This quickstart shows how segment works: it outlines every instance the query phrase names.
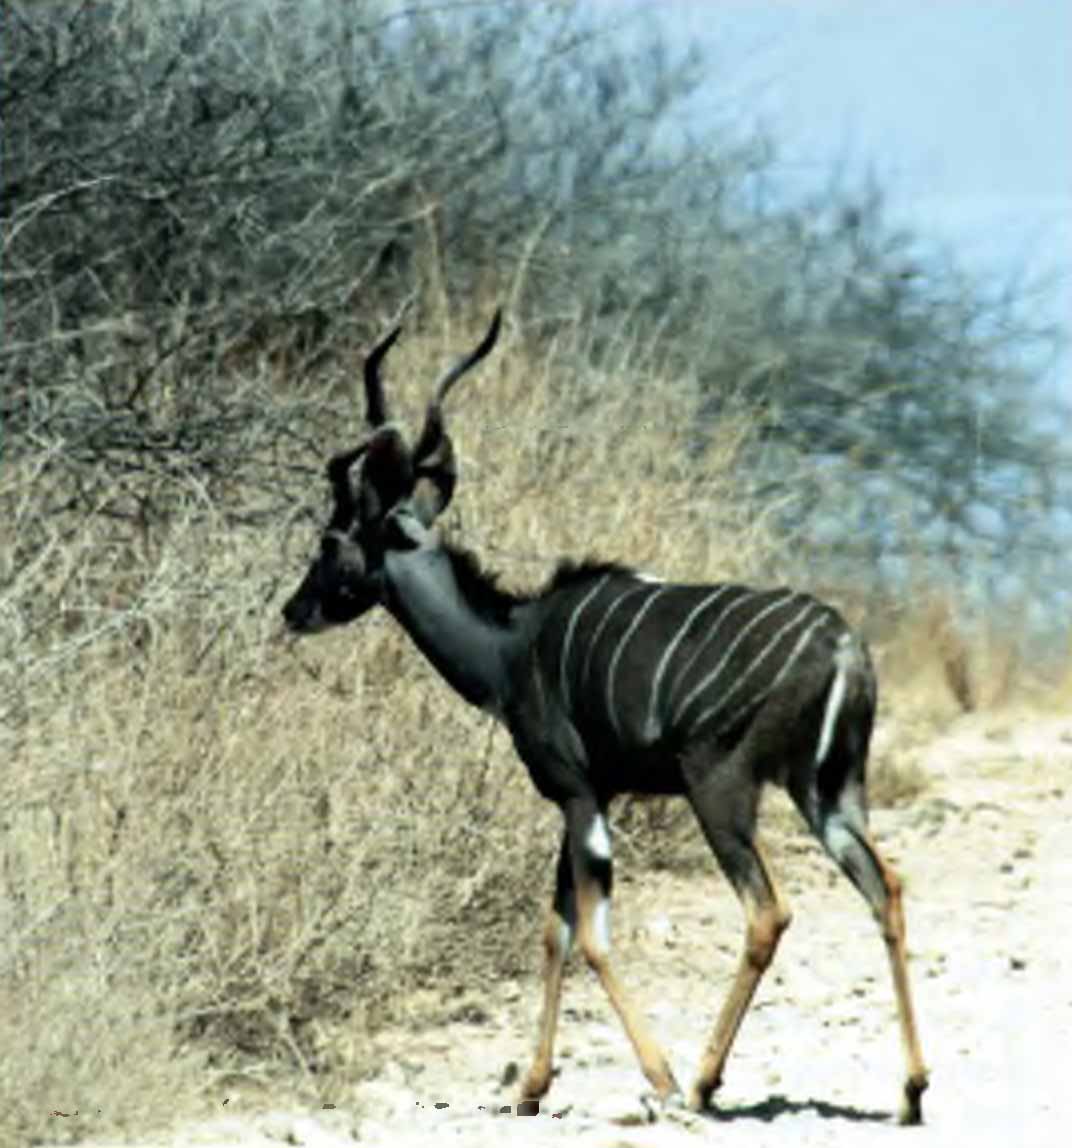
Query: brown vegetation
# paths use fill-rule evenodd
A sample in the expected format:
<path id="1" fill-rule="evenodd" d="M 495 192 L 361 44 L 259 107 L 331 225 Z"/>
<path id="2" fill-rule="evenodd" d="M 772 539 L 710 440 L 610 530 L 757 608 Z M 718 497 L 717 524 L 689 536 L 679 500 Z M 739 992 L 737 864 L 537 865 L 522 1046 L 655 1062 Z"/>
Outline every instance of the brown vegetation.
<path id="1" fill-rule="evenodd" d="M 4 965 L 0 973 L 0 1009 L 12 1034 L 0 1079 L 4 1110 L 23 1136 L 40 1132 L 46 1107 L 106 1107 L 110 1126 L 145 1121 L 146 1096 L 181 1106 L 213 1082 L 263 1082 L 296 1069 L 314 1090 L 368 1071 L 368 1035 L 386 1021 L 458 1015 L 480 1007 L 480 985 L 530 969 L 558 829 L 491 719 L 461 705 L 382 615 L 314 642 L 294 644 L 280 635 L 277 604 L 299 573 L 312 530 L 286 521 L 252 531 L 233 527 L 239 508 L 202 500 L 192 481 L 165 530 L 137 532 L 101 516 L 52 516 L 37 556 L 5 571 L 3 693 L 8 766 L 2 784 Z M 691 417 L 689 395 L 635 371 L 627 388 L 575 367 L 569 345 L 538 362 L 510 341 L 451 405 L 464 472 L 453 522 L 457 535 L 518 586 L 539 582 L 560 554 L 598 553 L 688 579 L 744 577 L 776 582 L 787 565 L 767 522 L 734 488 L 735 460 L 751 428 L 727 424 L 702 457 L 684 463 L 679 434 Z M 618 819 L 626 866 L 708 864 L 680 810 L 665 803 L 626 805 Z M 45 459 L 29 459 L 3 472 L 4 553 L 16 554 L 19 532 L 40 515 Z M 444 356 L 444 339 L 429 333 L 399 347 L 390 382 L 401 408 L 415 411 Z M 910 799 L 924 781 L 892 759 L 879 764 L 879 802 Z M 343 446 L 358 427 L 338 424 L 327 447 Z M 934 638 L 929 657 L 944 670 L 948 646 Z"/>
<path id="2" fill-rule="evenodd" d="M 421 409 L 431 380 L 503 298 L 509 321 L 504 345 L 449 402 L 463 472 L 449 527 L 512 587 L 538 585 L 561 556 L 599 555 L 688 580 L 741 578 L 819 588 L 874 637 L 884 689 L 882 725 L 899 729 L 874 755 L 875 803 L 911 802 L 927 785 L 910 745 L 960 708 L 986 708 L 1028 682 L 1021 642 L 963 621 L 957 593 L 904 587 L 878 567 L 912 560 L 921 520 L 949 547 L 974 544 L 972 509 L 986 499 L 1035 580 L 1049 579 L 1047 512 L 1059 456 L 1023 415 L 1026 350 L 1049 345 L 1008 296 L 974 291 L 940 261 L 911 279 L 897 274 L 912 244 L 886 226 L 875 188 L 777 207 L 761 190 L 770 153 L 762 141 L 714 136 L 681 153 L 664 151 L 668 113 L 695 91 L 704 71 L 651 36 L 648 54 L 589 25 L 573 5 L 458 5 L 473 18 L 449 26 L 441 5 L 409 5 L 402 25 L 371 0 L 314 5 L 243 4 L 37 5 L 0 0 L 5 36 L 4 341 L 0 349 L 0 850 L 0 1142 L 57 1136 L 50 1109 L 91 1112 L 94 1131 L 157 1124 L 215 1090 L 289 1083 L 323 1094 L 371 1069 L 370 1035 L 386 1022 L 479 1014 L 484 984 L 531 969 L 556 841 L 555 813 L 536 798 L 502 731 L 453 697 L 384 616 L 307 644 L 282 639 L 277 608 L 302 571 L 325 503 L 322 458 L 360 433 L 354 401 L 359 351 L 406 299 L 417 299 L 389 370 L 399 414 Z M 685 813 L 671 802 L 626 802 L 617 813 L 623 872 L 712 864 Z M 982 394 L 992 414 L 984 444 L 971 417 Z M 980 458 L 1007 479 L 979 489 Z"/>
<path id="3" fill-rule="evenodd" d="M 5 1108 L 22 1131 L 41 1127 L 42 1103 L 106 1106 L 114 1123 L 143 1120 L 146 1090 L 175 1099 L 220 1077 L 259 1080 L 298 1065 L 311 1084 L 364 1072 L 368 1029 L 414 1011 L 460 1009 L 488 975 L 513 975 L 534 964 L 533 909 L 543 901 L 557 833 L 500 731 L 452 697 L 384 617 L 307 645 L 281 639 L 277 614 L 280 595 L 298 575 L 312 532 L 287 522 L 251 531 L 226 525 L 239 508 L 201 501 L 192 483 L 166 529 L 137 532 L 102 516 L 50 518 L 37 558 L 8 570 L 3 687 L 9 752 L 1 798 L 4 824 L 2 1009 L 15 1036 L 0 1084 Z M 691 416 L 687 398 L 639 376 L 626 391 L 591 373 L 567 377 L 570 348 L 537 365 L 509 345 L 453 405 L 464 474 L 456 515 L 457 533 L 517 585 L 539 582 L 559 554 L 596 552 L 687 577 L 771 573 L 772 542 L 733 492 L 733 459 L 747 428 L 729 428 L 686 473 L 676 438 Z M 4 471 L 5 553 L 19 554 L 18 534 L 42 513 L 39 458 Z M 443 340 L 426 336 L 399 349 L 391 383 L 403 409 L 415 410 L 443 357 Z M 339 424 L 333 445 L 343 445 L 359 428 Z"/>

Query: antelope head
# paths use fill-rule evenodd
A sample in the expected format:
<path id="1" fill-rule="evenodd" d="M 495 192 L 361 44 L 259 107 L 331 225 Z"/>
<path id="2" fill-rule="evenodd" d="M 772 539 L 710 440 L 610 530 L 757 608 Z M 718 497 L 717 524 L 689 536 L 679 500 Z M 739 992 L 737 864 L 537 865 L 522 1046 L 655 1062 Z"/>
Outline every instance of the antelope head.
<path id="1" fill-rule="evenodd" d="M 455 452 L 444 422 L 443 403 L 453 385 L 493 349 L 500 329 L 501 311 L 497 310 L 488 330 L 478 346 L 454 364 L 436 383 L 419 437 L 411 449 L 398 425 L 389 420 L 380 371 L 380 365 L 402 330 L 397 325 L 370 352 L 364 365 L 367 435 L 352 449 L 330 459 L 326 474 L 332 489 L 333 509 L 317 554 L 303 580 L 282 610 L 287 625 L 294 633 L 310 633 L 357 619 L 384 599 L 386 559 L 390 551 L 412 549 L 451 502 L 457 476 Z"/>

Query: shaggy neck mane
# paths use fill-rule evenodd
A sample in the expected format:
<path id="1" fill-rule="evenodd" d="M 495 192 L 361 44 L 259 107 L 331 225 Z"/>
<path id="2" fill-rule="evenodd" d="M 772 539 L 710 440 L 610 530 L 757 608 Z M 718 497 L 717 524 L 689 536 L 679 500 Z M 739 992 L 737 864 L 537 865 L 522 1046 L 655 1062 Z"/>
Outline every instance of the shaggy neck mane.
<path id="1" fill-rule="evenodd" d="M 630 567 L 618 563 L 587 559 L 577 562 L 568 559 L 560 562 L 546 584 L 533 594 L 519 594 L 503 589 L 499 584 L 499 574 L 484 568 L 475 553 L 449 542 L 443 546 L 459 588 L 464 598 L 477 614 L 499 625 L 508 624 L 513 609 L 551 593 L 609 574 L 633 574 Z"/>
<path id="2" fill-rule="evenodd" d="M 578 562 L 570 560 L 561 561 L 545 585 L 533 594 L 516 594 L 499 586 L 499 574 L 484 568 L 475 553 L 449 542 L 444 547 L 459 588 L 464 598 L 477 614 L 499 625 L 508 624 L 513 609 L 551 593 L 609 574 L 631 574 L 633 569 L 620 563 L 586 559 Z"/>
<path id="3" fill-rule="evenodd" d="M 444 547 L 460 591 L 465 599 L 477 614 L 499 625 L 507 625 L 512 610 L 530 599 L 502 590 L 498 584 L 498 574 L 484 570 L 475 554 L 448 542 Z"/>
<path id="4" fill-rule="evenodd" d="M 572 586 L 610 574 L 631 575 L 635 573 L 632 568 L 616 562 L 601 561 L 589 558 L 578 562 L 564 560 L 560 562 L 543 592 L 546 593 Z"/>

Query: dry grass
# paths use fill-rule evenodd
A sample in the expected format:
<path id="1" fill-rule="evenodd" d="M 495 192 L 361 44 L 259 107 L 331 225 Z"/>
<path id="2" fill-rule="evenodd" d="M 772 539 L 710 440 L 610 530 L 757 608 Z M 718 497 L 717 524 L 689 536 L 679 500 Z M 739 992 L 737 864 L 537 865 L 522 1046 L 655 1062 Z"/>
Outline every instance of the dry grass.
<path id="1" fill-rule="evenodd" d="M 1062 656 L 1052 649 L 1042 657 L 1027 620 L 1031 603 L 1011 604 L 973 613 L 958 602 L 950 589 L 923 581 L 908 587 L 898 601 L 873 610 L 869 623 L 888 714 L 900 721 L 934 727 L 944 725 L 959 714 L 1013 708 L 1026 702 L 1044 709 L 1051 706 L 1066 707 L 1072 695 L 1068 673 L 1072 650 Z"/>
<path id="2" fill-rule="evenodd" d="M 9 1035 L 0 1077 L 1 1122 L 20 1141 L 58 1134 L 50 1109 L 82 1113 L 61 1125 L 68 1137 L 160 1123 L 224 1088 L 288 1077 L 320 1095 L 370 1069 L 367 1035 L 386 1020 L 426 1019 L 490 976 L 507 977 L 536 967 L 539 923 L 557 843 L 557 816 L 535 796 L 503 733 L 455 700 L 384 617 L 301 645 L 279 638 L 278 605 L 305 563 L 295 546 L 314 542 L 291 527 L 235 533 L 192 482 L 175 497 L 167 530 L 125 532 L 105 515 L 48 522 L 35 553 L 5 560 L 0 622 L 5 770 L 0 790 L 3 849 L 0 882 L 0 1007 Z M 678 437 L 693 415 L 688 394 L 669 395 L 655 380 L 627 395 L 608 378 L 574 369 L 584 348 L 563 345 L 535 363 L 508 346 L 451 400 L 464 474 L 450 526 L 515 585 L 542 581 L 557 554 L 593 552 L 692 577 L 751 574 L 771 552 L 763 518 L 748 516 L 733 492 L 732 463 L 745 429 L 730 429 L 697 464 L 685 467 Z M 443 340 L 413 338 L 391 364 L 391 392 L 401 410 L 417 414 L 444 359 Z M 32 460 L 5 469 L 1 491 L 8 522 L 0 548 L 12 556 L 38 510 L 41 485 Z"/>
<path id="3" fill-rule="evenodd" d="M 0 783 L 3 835 L 0 880 L 0 1010 L 8 1037 L 0 1071 L 0 1141 L 57 1136 L 50 1109 L 82 1113 L 61 1126 L 69 1138 L 160 1124 L 227 1089 L 286 1081 L 325 1100 L 372 1067 L 368 1036 L 385 1022 L 450 1016 L 483 982 L 535 969 L 539 923 L 557 844 L 557 815 L 536 797 L 503 732 L 456 700 L 384 616 L 304 644 L 280 638 L 278 604 L 300 576 L 312 537 L 281 521 L 276 528 L 235 532 L 195 482 L 177 488 L 166 530 L 126 532 L 104 515 L 38 522 L 41 485 L 33 458 L 2 473 L 0 556 L 0 605 L 0 736 L 8 766 Z M 692 419 L 694 397 L 628 365 L 635 348 L 621 347 L 621 369 L 633 390 L 587 368 L 580 335 L 535 359 L 509 343 L 451 398 L 451 417 L 464 473 L 449 526 L 516 587 L 543 580 L 557 555 L 597 553 L 689 579 L 782 576 L 768 517 L 743 503 L 734 484 L 735 461 L 748 436 L 747 426 L 725 426 L 704 457 L 686 461 L 681 435 Z M 711 864 L 685 810 L 664 803 L 626 805 L 619 818 L 626 865 Z M 389 367 L 397 413 L 416 417 L 449 350 L 444 335 L 400 343 Z M 898 800 L 922 781 L 886 762 L 878 774 L 886 800 Z M 941 675 L 950 649 L 931 633 L 925 640 Z M 33 524 L 43 534 L 32 555 L 14 545 Z"/>

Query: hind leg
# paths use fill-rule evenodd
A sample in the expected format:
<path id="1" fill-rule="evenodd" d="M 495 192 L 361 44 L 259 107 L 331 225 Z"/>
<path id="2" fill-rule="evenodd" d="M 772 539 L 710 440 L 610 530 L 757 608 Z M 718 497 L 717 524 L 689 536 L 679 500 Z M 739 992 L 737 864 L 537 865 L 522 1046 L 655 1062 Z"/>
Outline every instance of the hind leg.
<path id="1" fill-rule="evenodd" d="M 897 1002 L 901 1034 L 907 1069 L 900 1115 L 902 1124 L 919 1124 L 922 1120 L 921 1098 L 929 1083 L 920 1048 L 907 970 L 905 927 L 900 880 L 883 859 L 868 832 L 861 790 L 858 784 L 850 783 L 834 803 L 819 808 L 813 827 L 827 850 L 868 903 L 879 925 L 887 949 Z"/>
<path id="2" fill-rule="evenodd" d="M 714 1091 L 720 1086 L 726 1060 L 761 979 L 772 961 L 781 936 L 792 917 L 774 882 L 754 835 L 758 792 L 750 780 L 739 778 L 733 767 L 725 767 L 690 790 L 689 800 L 719 864 L 740 899 L 746 915 L 745 941 L 734 980 L 704 1051 L 696 1079 L 689 1093 L 689 1106 L 698 1111 L 707 1107 Z"/>

